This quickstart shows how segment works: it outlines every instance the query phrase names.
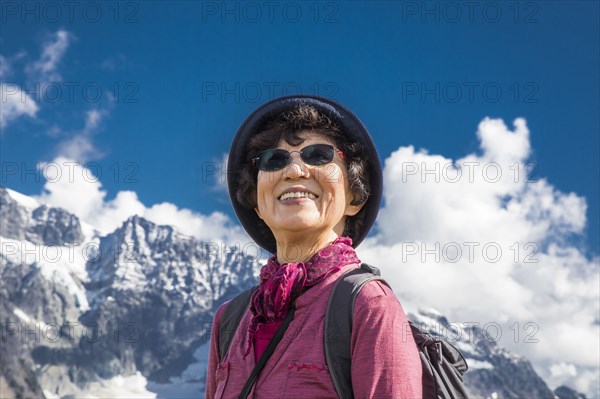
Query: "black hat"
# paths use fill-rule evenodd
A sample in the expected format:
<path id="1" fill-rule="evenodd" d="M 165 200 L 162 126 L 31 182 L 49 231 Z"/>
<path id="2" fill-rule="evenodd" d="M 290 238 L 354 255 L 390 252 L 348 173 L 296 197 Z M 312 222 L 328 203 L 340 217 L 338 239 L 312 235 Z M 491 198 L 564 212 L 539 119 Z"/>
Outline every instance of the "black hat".
<path id="1" fill-rule="evenodd" d="M 230 149 L 227 168 L 229 195 L 235 212 L 245 230 L 256 243 L 271 253 L 276 253 L 276 241 L 270 230 L 262 228 L 260 224 L 264 224 L 255 211 L 244 206 L 236 199 L 236 193 L 239 185 L 237 180 L 242 164 L 246 162 L 248 140 L 263 128 L 266 121 L 271 119 L 275 115 L 291 110 L 300 105 L 311 105 L 339 124 L 341 133 L 352 140 L 360 143 L 365 151 L 364 157 L 367 161 L 367 166 L 370 183 L 370 194 L 368 200 L 358 214 L 354 216 L 362 215 L 363 222 L 360 228 L 352 238 L 353 247 L 357 246 L 366 236 L 375 221 L 379 209 L 382 193 L 382 174 L 380 162 L 375 146 L 367 130 L 355 114 L 344 106 L 330 99 L 318 96 L 306 95 L 293 95 L 277 98 L 266 103 L 258 108 L 247 117 L 238 130 L 234 138 Z"/>

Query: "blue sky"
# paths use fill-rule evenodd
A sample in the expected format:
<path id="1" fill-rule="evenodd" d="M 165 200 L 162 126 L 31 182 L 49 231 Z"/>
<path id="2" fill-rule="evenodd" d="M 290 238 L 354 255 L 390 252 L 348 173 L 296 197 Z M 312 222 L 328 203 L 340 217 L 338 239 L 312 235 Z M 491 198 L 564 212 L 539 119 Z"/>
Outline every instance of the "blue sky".
<path id="1" fill-rule="evenodd" d="M 492 314 L 505 327 L 534 320 L 540 327 L 540 345 L 521 345 L 508 339 L 503 344 L 533 360 L 536 370 L 554 386 L 564 382 L 592 395 L 600 394 L 597 345 L 584 352 L 578 342 L 597 342 L 600 325 L 598 270 L 600 248 L 599 135 L 600 84 L 599 3 L 594 1 L 494 2 L 216 2 L 172 1 L 59 3 L 6 1 L 0 4 L 1 157 L 0 184 L 56 206 L 65 207 L 104 232 L 110 232 L 131 215 L 140 214 L 157 223 L 170 224 L 201 239 L 243 240 L 224 187 L 223 160 L 238 126 L 255 107 L 277 96 L 300 93 L 330 96 L 351 108 L 370 130 L 384 164 L 385 200 L 372 236 L 358 249 L 361 258 L 380 267 L 407 307 L 410 301 L 434 305 L 452 319 L 489 321 Z M 475 262 L 463 256 L 457 264 L 413 257 L 399 265 L 397 258 L 406 245 L 461 243 L 500 244 L 505 253 L 499 263 L 478 252 Z M 437 183 L 421 169 L 418 182 L 402 168 L 407 165 L 441 166 L 453 161 L 464 167 L 460 183 L 449 182 L 455 167 Z M 61 165 L 62 178 L 52 185 L 36 166 L 48 173 L 53 162 Z M 490 182 L 483 168 L 497 164 L 503 179 Z M 466 162 L 476 162 L 473 182 L 467 180 Z M 527 249 L 533 242 L 535 263 L 528 263 Z M 65 160 L 77 165 L 66 169 Z"/>
<path id="2" fill-rule="evenodd" d="M 598 2 L 529 2 L 523 3 L 487 2 L 469 8 L 462 3 L 378 2 L 265 3 L 169 2 L 151 1 L 73 7 L 44 7 L 43 3 L 3 5 L 1 53 L 10 62 L 11 73 L 3 80 L 30 88 L 40 81 L 25 73 L 25 66 L 40 56 L 41 49 L 59 29 L 70 33 L 69 45 L 56 67 L 62 80 L 38 95 L 39 110 L 34 118 L 20 117 L 3 128 L 1 162 L 25 162 L 31 169 L 38 161 L 50 161 L 56 154 L 57 141 L 83 128 L 85 112 L 94 109 L 103 110 L 102 121 L 90 138 L 98 154 L 87 157 L 103 171 L 102 184 L 110 197 L 123 188 L 135 190 L 145 205 L 165 201 L 204 213 L 216 210 L 231 214 L 227 196 L 209 191 L 213 179 L 201 179 L 206 164 L 222 158 L 238 125 L 253 108 L 272 97 L 300 91 L 330 96 L 353 108 L 370 130 L 383 158 L 402 145 L 413 145 L 454 159 L 477 149 L 476 124 L 485 116 L 502 118 L 509 126 L 516 117 L 525 117 L 531 132 L 533 175 L 546 178 L 564 192 L 574 192 L 588 199 L 588 245 L 598 253 L 599 220 L 599 83 Z M 38 193 L 43 183 L 32 177 L 15 177 L 5 170 L 0 183 L 26 193 Z M 138 182 L 115 173 L 121 168 Z"/>

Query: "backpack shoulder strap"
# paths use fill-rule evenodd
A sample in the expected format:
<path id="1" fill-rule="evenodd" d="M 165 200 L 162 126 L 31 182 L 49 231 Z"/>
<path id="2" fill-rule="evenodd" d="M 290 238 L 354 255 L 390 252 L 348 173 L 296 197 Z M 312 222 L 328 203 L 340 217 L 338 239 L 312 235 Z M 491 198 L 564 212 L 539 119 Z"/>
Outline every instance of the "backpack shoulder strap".
<path id="1" fill-rule="evenodd" d="M 252 294 L 257 290 L 258 286 L 255 286 L 243 292 L 230 301 L 224 311 L 220 321 L 219 330 L 219 340 L 218 344 L 219 350 L 219 361 L 222 362 L 228 352 L 230 345 L 238 326 L 249 307 Z"/>
<path id="2" fill-rule="evenodd" d="M 380 276 L 379 269 L 364 263 L 358 268 L 350 270 L 337 280 L 329 297 L 325 315 L 324 336 L 324 348 L 327 366 L 335 388 L 339 398 L 353 398 L 351 375 L 351 355 L 350 351 L 351 345 L 351 335 L 355 300 L 362 287 L 370 281 L 378 280 L 388 285 Z"/>

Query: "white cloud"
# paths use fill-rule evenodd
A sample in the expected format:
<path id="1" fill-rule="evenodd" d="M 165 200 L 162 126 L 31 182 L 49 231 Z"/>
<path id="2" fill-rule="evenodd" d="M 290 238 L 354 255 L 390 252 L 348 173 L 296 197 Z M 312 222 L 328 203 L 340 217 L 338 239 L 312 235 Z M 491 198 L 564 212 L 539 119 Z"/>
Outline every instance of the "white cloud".
<path id="1" fill-rule="evenodd" d="M 146 210 L 144 216 L 155 223 L 176 226 L 178 230 L 185 234 L 194 236 L 201 240 L 209 241 L 221 238 L 235 238 L 234 242 L 249 241 L 243 235 L 238 226 L 234 226 L 230 218 L 225 214 L 218 212 L 214 212 L 209 215 L 200 215 L 189 210 L 185 209 L 178 209 L 174 204 L 168 203 L 157 204 Z"/>
<path id="2" fill-rule="evenodd" d="M 563 361 L 577 368 L 593 369 L 598 377 L 600 353 L 600 329 L 597 318 L 600 311 L 600 258 L 589 259 L 571 241 L 585 230 L 587 205 L 584 198 L 557 190 L 545 179 L 527 181 L 531 174 L 529 132 L 524 119 L 517 119 L 511 132 L 501 120 L 484 119 L 480 124 L 477 134 L 482 154 L 469 154 L 454 161 L 443 156 L 402 146 L 384 161 L 384 205 L 379 214 L 376 235 L 368 239 L 358 250 L 362 260 L 380 266 L 385 277 L 411 310 L 420 305 L 435 307 L 455 321 L 500 323 L 503 329 L 502 345 L 531 359 L 542 376 L 551 378 L 550 365 Z M 561 372 L 561 382 L 583 385 L 581 378 Z M 592 387 L 599 382 L 586 375 L 586 384 Z"/>
<path id="3" fill-rule="evenodd" d="M 551 375 L 554 377 L 559 376 L 567 375 L 571 376 L 575 376 L 577 375 L 577 371 L 575 366 L 564 362 L 560 362 L 560 363 L 553 364 L 550 368 Z"/>
<path id="4" fill-rule="evenodd" d="M 62 80 L 60 73 L 58 71 L 58 66 L 74 37 L 73 34 L 65 30 L 61 29 L 54 34 L 43 44 L 42 53 L 39 59 L 27 66 L 27 71 L 31 77 L 40 82 L 54 82 Z"/>
<path id="5" fill-rule="evenodd" d="M 0 81 L 7 82 L 9 78 L 13 75 L 14 69 L 14 64 L 18 61 L 25 57 L 28 54 L 22 50 L 17 53 L 6 57 L 0 54 Z"/>
<path id="6" fill-rule="evenodd" d="M 100 67 L 107 70 L 112 71 L 119 69 L 130 68 L 131 64 L 123 53 L 119 53 L 119 54 L 109 57 L 101 63 Z"/>
<path id="7" fill-rule="evenodd" d="M 89 135 L 75 135 L 74 136 L 58 144 L 56 152 L 62 156 L 71 159 L 75 159 L 82 163 L 95 158 L 93 155 L 97 153 Z"/>
<path id="8" fill-rule="evenodd" d="M 87 112 L 85 125 L 84 130 L 84 132 L 91 132 L 95 130 L 98 126 L 101 120 L 102 116 L 102 112 L 98 110 L 92 110 Z"/>
<path id="9" fill-rule="evenodd" d="M 13 69 L 12 64 L 15 60 L 19 60 L 25 56 L 25 52 L 21 52 L 9 58 L 0 55 L 0 79 L 3 81 L 0 85 L 0 134 L 5 130 L 8 125 L 19 117 L 23 115 L 34 117 L 39 109 L 35 99 L 25 92 L 17 85 L 3 82 L 13 73 Z M 43 90 L 42 85 L 52 82 L 60 81 L 61 77 L 58 71 L 58 66 L 74 36 L 65 30 L 58 30 L 44 43 L 41 54 L 39 59 L 25 66 L 25 70 L 31 80 L 35 83 L 40 83 L 37 90 Z M 39 93 L 34 96 L 39 99 Z"/>
<path id="10" fill-rule="evenodd" d="M 597 393 L 599 391 L 598 386 L 598 379 L 597 370 L 589 367 L 578 367 L 572 364 L 564 362 L 558 362 L 549 366 L 549 375 L 546 380 L 550 385 L 555 386 L 566 385 L 571 387 L 579 392 L 588 392 L 590 398 L 595 398 L 599 397 Z"/>
<path id="11" fill-rule="evenodd" d="M 94 176 L 92 171 L 85 168 L 81 163 L 60 156 L 49 163 L 38 165 L 47 180 L 44 186 L 44 192 L 35 198 L 40 202 L 67 209 L 86 222 L 97 228 L 102 234 L 107 234 L 115 230 L 130 216 L 139 215 L 155 223 L 171 225 L 184 234 L 190 235 L 205 241 L 219 241 L 232 244 L 249 242 L 247 235 L 225 215 L 216 211 L 208 215 L 203 215 L 187 209 L 181 209 L 173 204 L 166 202 L 147 207 L 140 201 L 134 191 L 119 191 L 113 200 L 106 199 L 106 192 L 102 188 L 101 182 Z"/>
<path id="12" fill-rule="evenodd" d="M 30 117 L 34 117 L 39 109 L 38 105 L 36 103 L 28 94 L 24 92 L 16 85 L 12 84 L 0 83 L 0 133 L 5 131 L 8 124 L 21 116 L 26 115 Z"/>
<path id="13" fill-rule="evenodd" d="M 104 154 L 96 148 L 92 141 L 92 136 L 99 128 L 101 122 L 108 112 L 105 110 L 91 109 L 86 114 L 85 125 L 82 130 L 78 131 L 69 138 L 59 143 L 56 150 L 57 155 L 66 158 L 76 160 L 82 164 L 90 160 L 101 158 Z"/>
<path id="14" fill-rule="evenodd" d="M 213 185 L 211 189 L 219 193 L 228 194 L 227 179 L 227 169 L 228 153 L 223 153 L 220 158 L 203 164 L 203 180 L 207 180 L 211 179 L 214 181 Z"/>
<path id="15" fill-rule="evenodd" d="M 8 75 L 12 72 L 10 63 L 9 62 L 5 57 L 0 54 L 0 80 L 4 81 Z"/>

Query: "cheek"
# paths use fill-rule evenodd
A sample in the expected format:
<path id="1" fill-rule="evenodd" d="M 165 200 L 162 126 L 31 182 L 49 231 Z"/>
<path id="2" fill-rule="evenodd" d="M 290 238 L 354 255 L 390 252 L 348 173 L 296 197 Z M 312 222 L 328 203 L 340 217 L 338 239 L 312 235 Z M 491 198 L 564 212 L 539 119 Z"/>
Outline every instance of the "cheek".
<path id="1" fill-rule="evenodd" d="M 259 172 L 257 179 L 256 202 L 259 209 L 264 208 L 262 207 L 267 206 L 273 202 L 273 192 L 275 184 L 275 177 L 268 173 Z"/>
<path id="2" fill-rule="evenodd" d="M 338 165 L 333 165 L 333 167 L 324 168 L 320 174 L 320 178 L 319 182 L 324 191 L 324 206 L 336 206 L 339 204 L 345 204 L 348 191 L 349 191 L 346 186 L 346 175 Z"/>
<path id="3" fill-rule="evenodd" d="M 342 171 L 338 165 L 331 163 L 324 166 L 317 170 L 316 177 L 317 181 L 321 184 L 325 186 L 329 186 L 340 182 L 340 180 L 343 180 L 343 175 Z"/>

